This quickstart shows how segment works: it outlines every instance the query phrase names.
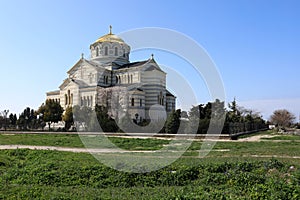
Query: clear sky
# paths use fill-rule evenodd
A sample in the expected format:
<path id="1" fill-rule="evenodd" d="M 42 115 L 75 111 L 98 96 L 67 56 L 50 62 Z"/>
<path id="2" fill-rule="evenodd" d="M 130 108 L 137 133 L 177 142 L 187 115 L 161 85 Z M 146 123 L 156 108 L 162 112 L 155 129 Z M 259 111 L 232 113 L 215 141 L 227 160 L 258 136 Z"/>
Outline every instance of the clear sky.
<path id="1" fill-rule="evenodd" d="M 192 38 L 204 48 L 214 61 L 223 80 L 226 93 L 226 100 L 231 101 L 235 96 L 241 105 L 260 111 L 267 119 L 273 110 L 280 108 L 288 108 L 298 117 L 300 113 L 300 86 L 299 82 L 300 68 L 300 1 L 239 0 L 235 1 L 227 0 L 164 1 L 158 0 L 145 1 L 137 0 L 119 1 L 81 0 L 21 1 L 0 1 L 0 46 L 1 68 L 0 87 L 1 94 L 0 103 L 0 110 L 8 109 L 12 112 L 19 113 L 27 106 L 37 109 L 45 99 L 45 92 L 57 89 L 62 82 L 67 76 L 66 72 L 77 62 L 82 52 L 89 56 L 89 45 L 102 35 L 107 34 L 109 25 L 113 25 L 113 32 L 117 34 L 121 32 L 137 28 L 150 27 L 161 27 L 175 30 Z M 154 54 L 158 63 L 179 67 L 177 62 L 168 55 L 159 52 Z M 130 60 L 147 59 L 151 53 L 146 52 L 141 54 L 132 55 Z M 204 103 L 208 99 L 207 92 L 197 92 L 199 102 Z"/>

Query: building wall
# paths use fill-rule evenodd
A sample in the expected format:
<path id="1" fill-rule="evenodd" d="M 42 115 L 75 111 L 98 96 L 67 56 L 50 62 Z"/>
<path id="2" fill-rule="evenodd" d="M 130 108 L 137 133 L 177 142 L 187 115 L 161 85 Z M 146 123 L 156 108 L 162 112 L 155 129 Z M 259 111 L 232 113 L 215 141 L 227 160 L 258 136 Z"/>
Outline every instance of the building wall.
<path id="1" fill-rule="evenodd" d="M 140 120 L 142 120 L 146 118 L 145 113 L 145 93 L 142 91 L 136 91 L 138 90 L 129 93 L 128 109 L 128 112 L 132 118 L 133 119 L 135 119 L 135 115 L 138 114 L 139 117 L 137 118 Z"/>
<path id="2" fill-rule="evenodd" d="M 87 65 L 83 65 L 79 67 L 79 68 L 74 74 L 70 74 L 71 79 L 72 77 L 77 80 L 83 81 L 84 83 L 88 85 L 93 86 L 97 85 L 99 74 L 97 70 L 94 70 L 96 69 L 92 67 Z"/>
<path id="3" fill-rule="evenodd" d="M 65 109 L 69 106 L 79 105 L 79 89 L 77 84 L 71 81 L 68 85 L 61 90 L 60 91 L 60 102 L 61 106 Z"/>
<path id="4" fill-rule="evenodd" d="M 165 105 L 166 97 L 166 93 L 165 82 L 166 78 L 165 73 L 155 70 L 157 71 L 146 71 L 142 72 L 141 76 L 142 88 L 145 92 L 145 110 L 149 110 L 152 105 L 158 104 L 163 106 Z"/>
<path id="5" fill-rule="evenodd" d="M 94 108 L 97 103 L 97 94 L 96 89 L 89 89 L 92 91 L 86 90 L 88 91 L 83 91 L 81 90 L 79 94 L 79 100 L 77 105 L 90 107 L 93 108 Z"/>
<path id="6" fill-rule="evenodd" d="M 166 99 L 166 111 L 168 112 L 172 112 L 170 111 L 175 110 L 176 98 L 172 96 L 167 96 Z"/>

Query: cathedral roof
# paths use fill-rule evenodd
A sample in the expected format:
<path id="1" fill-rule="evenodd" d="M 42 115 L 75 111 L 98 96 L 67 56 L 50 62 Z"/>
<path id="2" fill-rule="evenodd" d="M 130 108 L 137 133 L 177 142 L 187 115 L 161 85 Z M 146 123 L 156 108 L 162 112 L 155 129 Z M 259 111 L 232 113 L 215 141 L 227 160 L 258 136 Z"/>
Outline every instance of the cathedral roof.
<path id="1" fill-rule="evenodd" d="M 152 56 L 152 58 L 147 60 L 143 61 L 134 62 L 125 64 L 119 67 L 118 68 L 118 69 L 122 69 L 134 67 L 143 66 L 143 65 L 146 66 L 145 69 L 145 71 L 150 71 L 157 70 L 162 72 L 165 73 L 159 66 L 155 61 Z M 148 63 L 150 65 L 144 65 Z"/>
<path id="2" fill-rule="evenodd" d="M 128 89 L 130 91 L 138 91 L 143 92 L 144 90 L 140 88 L 139 87 L 134 85 L 133 87 Z"/>
<path id="3" fill-rule="evenodd" d="M 79 67 L 81 63 L 86 63 L 90 65 L 92 67 L 96 68 L 97 66 L 98 65 L 94 62 L 87 60 L 83 58 L 79 59 L 79 60 L 71 69 L 66 72 L 69 74 L 70 74 L 74 71 Z"/>
<path id="4" fill-rule="evenodd" d="M 148 60 L 144 60 L 146 61 L 141 61 L 129 63 L 123 65 L 118 68 L 120 69 L 133 67 L 140 66 L 148 62 Z"/>
<path id="5" fill-rule="evenodd" d="M 168 90 L 166 90 L 166 96 L 169 96 L 177 98 Z"/>
<path id="6" fill-rule="evenodd" d="M 95 41 L 94 44 L 97 43 L 107 42 L 120 43 L 122 44 L 125 43 L 123 39 L 122 39 L 116 35 L 112 33 L 112 28 L 110 25 L 110 29 L 109 33 L 103 36 L 102 36 Z"/>

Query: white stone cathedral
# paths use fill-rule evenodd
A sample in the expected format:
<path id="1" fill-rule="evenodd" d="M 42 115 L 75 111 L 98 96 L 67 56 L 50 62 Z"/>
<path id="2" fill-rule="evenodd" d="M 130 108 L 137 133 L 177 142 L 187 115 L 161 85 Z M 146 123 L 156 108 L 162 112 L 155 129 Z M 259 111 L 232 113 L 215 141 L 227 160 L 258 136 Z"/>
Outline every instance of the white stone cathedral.
<path id="1" fill-rule="evenodd" d="M 137 62 L 129 62 L 130 46 L 124 42 L 121 38 L 114 34 L 113 35 L 110 26 L 110 32 L 96 40 L 90 47 L 91 58 L 87 60 L 82 55 L 80 60 L 67 72 L 68 76 L 59 87 L 59 90 L 53 91 L 47 93 L 47 99 L 52 99 L 60 103 L 65 110 L 68 106 L 80 105 L 78 106 L 87 106 L 93 108 L 97 104 L 107 107 L 112 117 L 119 117 L 120 113 L 127 112 L 132 119 L 138 119 L 138 121 L 149 118 L 153 119 L 153 115 L 150 110 L 163 109 L 168 113 L 175 109 L 175 103 L 176 97 L 166 89 L 166 74 L 159 66 L 154 59 L 152 54 L 150 59 Z M 155 118 L 160 119 L 160 117 L 165 118 L 157 112 Z"/>

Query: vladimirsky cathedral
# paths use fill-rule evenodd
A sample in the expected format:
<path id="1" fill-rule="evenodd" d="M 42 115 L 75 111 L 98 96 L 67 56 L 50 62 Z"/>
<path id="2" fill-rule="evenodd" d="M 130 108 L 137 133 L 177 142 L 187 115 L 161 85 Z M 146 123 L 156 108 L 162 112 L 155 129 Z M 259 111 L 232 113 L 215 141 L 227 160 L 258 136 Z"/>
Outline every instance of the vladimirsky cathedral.
<path id="1" fill-rule="evenodd" d="M 96 104 L 108 107 L 109 112 L 112 117 L 118 117 L 120 111 L 128 113 L 132 119 L 138 118 L 138 120 L 149 119 L 149 110 L 157 108 L 164 108 L 167 113 L 175 109 L 175 103 L 176 97 L 166 89 L 166 74 L 159 66 L 154 59 L 153 54 L 149 59 L 136 62 L 130 62 L 129 58 L 130 52 L 130 46 L 124 42 L 124 40 L 112 33 L 111 26 L 109 33 L 99 38 L 90 45 L 90 59 L 85 59 L 83 55 L 73 67 L 67 72 L 68 76 L 59 87 L 59 90 L 47 92 L 47 99 L 52 99 L 60 103 L 65 110 L 68 106 L 80 105 L 78 106 L 87 106 L 93 108 Z M 159 115 L 155 117 L 159 119 Z"/>

